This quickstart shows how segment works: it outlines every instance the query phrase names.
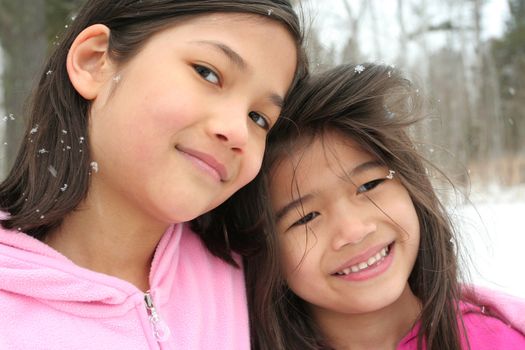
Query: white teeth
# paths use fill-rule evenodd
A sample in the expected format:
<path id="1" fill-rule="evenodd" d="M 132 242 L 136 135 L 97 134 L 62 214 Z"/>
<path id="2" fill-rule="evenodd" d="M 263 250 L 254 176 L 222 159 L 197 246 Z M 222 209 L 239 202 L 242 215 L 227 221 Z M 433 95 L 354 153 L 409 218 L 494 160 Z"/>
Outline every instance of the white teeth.
<path id="1" fill-rule="evenodd" d="M 376 261 L 376 260 L 375 256 L 370 257 L 367 261 L 367 264 L 368 266 L 373 265 Z"/>
<path id="2" fill-rule="evenodd" d="M 360 270 L 364 269 L 368 267 L 368 264 L 366 262 L 362 262 L 358 264 L 358 266 Z"/>
<path id="3" fill-rule="evenodd" d="M 389 247 L 387 246 L 371 257 L 365 262 L 361 262 L 344 269 L 336 273 L 338 275 L 349 275 L 347 274 L 358 272 L 367 268 L 381 261 L 388 255 L 389 251 Z"/>

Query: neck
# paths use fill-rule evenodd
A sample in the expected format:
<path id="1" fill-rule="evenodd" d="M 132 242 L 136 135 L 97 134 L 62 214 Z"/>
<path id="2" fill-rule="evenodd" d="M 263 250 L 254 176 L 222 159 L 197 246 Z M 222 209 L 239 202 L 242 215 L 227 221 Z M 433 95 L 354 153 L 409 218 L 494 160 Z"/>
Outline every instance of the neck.
<path id="1" fill-rule="evenodd" d="M 163 223 L 134 210 L 126 205 L 126 199 L 121 202 L 107 199 L 107 195 L 103 200 L 99 200 L 90 188 L 90 193 L 85 201 L 65 217 L 60 227 L 47 235 L 44 242 L 49 245 L 67 257 L 79 266 L 125 280 L 131 283 L 144 292 L 149 289 L 149 274 L 152 260 L 157 245 L 169 224 Z"/>
<path id="2" fill-rule="evenodd" d="M 399 299 L 394 303 L 382 309 L 367 313 L 359 314 L 348 314 L 334 313 L 328 314 L 322 317 L 315 318 L 323 333 L 333 347 L 338 350 L 347 350 L 378 349 L 387 350 L 396 349 L 399 343 L 402 339 L 411 329 L 419 316 L 421 308 L 420 302 L 407 285 Z"/>

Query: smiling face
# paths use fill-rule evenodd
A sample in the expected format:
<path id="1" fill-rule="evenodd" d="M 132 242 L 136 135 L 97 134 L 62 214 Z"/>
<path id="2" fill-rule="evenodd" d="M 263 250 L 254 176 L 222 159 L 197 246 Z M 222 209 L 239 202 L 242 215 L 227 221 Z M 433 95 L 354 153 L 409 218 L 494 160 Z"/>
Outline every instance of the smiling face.
<path id="1" fill-rule="evenodd" d="M 335 313 L 360 314 L 376 311 L 398 302 L 408 286 L 408 279 L 417 256 L 419 241 L 419 225 L 414 206 L 408 192 L 389 169 L 368 153 L 363 151 L 356 143 L 335 133 L 328 132 L 320 139 L 293 153 L 292 157 L 283 159 L 273 171 L 270 189 L 272 208 L 276 214 L 278 231 L 284 271 L 290 289 L 309 304 L 317 317 Z"/>
<path id="2" fill-rule="evenodd" d="M 153 36 L 133 59 L 115 71 L 93 103 L 90 114 L 90 128 L 91 156 L 98 164 L 100 171 L 92 176 L 91 196 L 94 188 L 101 199 L 123 209 L 149 216 L 163 223 L 180 222 L 190 220 L 214 208 L 255 177 L 260 168 L 267 132 L 279 116 L 282 101 L 293 79 L 297 59 L 294 41 L 286 29 L 276 22 L 260 17 L 241 14 L 215 14 L 198 17 L 181 22 Z"/>

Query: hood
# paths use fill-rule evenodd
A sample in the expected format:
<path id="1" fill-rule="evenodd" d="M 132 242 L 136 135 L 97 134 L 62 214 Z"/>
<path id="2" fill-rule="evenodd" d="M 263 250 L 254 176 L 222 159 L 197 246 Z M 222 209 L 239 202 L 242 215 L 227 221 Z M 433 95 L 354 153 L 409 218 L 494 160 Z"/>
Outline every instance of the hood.
<path id="1" fill-rule="evenodd" d="M 466 300 L 471 301 L 485 309 L 489 312 L 497 316 L 517 330 L 525 335 L 525 300 L 512 295 L 507 294 L 503 292 L 484 288 L 482 287 L 465 286 L 463 289 L 463 296 Z"/>

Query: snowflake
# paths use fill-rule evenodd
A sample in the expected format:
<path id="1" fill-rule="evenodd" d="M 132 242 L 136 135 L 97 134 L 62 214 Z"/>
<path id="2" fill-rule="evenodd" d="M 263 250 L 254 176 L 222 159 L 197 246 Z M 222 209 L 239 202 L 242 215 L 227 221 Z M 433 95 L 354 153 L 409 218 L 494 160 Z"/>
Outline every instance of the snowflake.
<path id="1" fill-rule="evenodd" d="M 57 176 L 57 170 L 51 165 L 48 166 L 48 170 L 54 178 L 55 177 Z"/>
<path id="2" fill-rule="evenodd" d="M 12 113 L 8 114 L 10 115 L 6 115 L 3 117 L 3 121 L 7 122 L 9 120 L 14 120 L 16 119 Z"/>
<path id="3" fill-rule="evenodd" d="M 355 66 L 354 71 L 355 72 L 359 74 L 365 70 L 365 67 L 363 65 L 359 64 L 360 65 Z"/>
<path id="4" fill-rule="evenodd" d="M 273 12 L 273 9 L 268 9 L 268 13 L 267 11 L 268 16 L 271 16 Z"/>
<path id="5" fill-rule="evenodd" d="M 30 134 L 35 134 L 38 130 L 38 124 L 30 130 Z"/>
<path id="6" fill-rule="evenodd" d="M 92 170 L 96 173 L 99 171 L 98 163 L 94 161 L 90 163 L 90 166 Z"/>
<path id="7" fill-rule="evenodd" d="M 63 133 L 61 134 L 65 134 L 64 135 L 68 133 L 67 130 L 63 129 L 61 132 Z"/>
<path id="8" fill-rule="evenodd" d="M 59 189 L 63 192 L 65 192 L 68 187 L 68 184 L 64 184 L 63 187 L 62 187 Z"/>
<path id="9" fill-rule="evenodd" d="M 52 70 L 48 70 L 46 73 L 47 76 L 51 75 L 53 72 Z"/>
<path id="10" fill-rule="evenodd" d="M 39 152 L 37 153 L 42 154 L 49 153 L 49 151 L 48 151 L 44 148 L 41 149 L 37 151 Z"/>

